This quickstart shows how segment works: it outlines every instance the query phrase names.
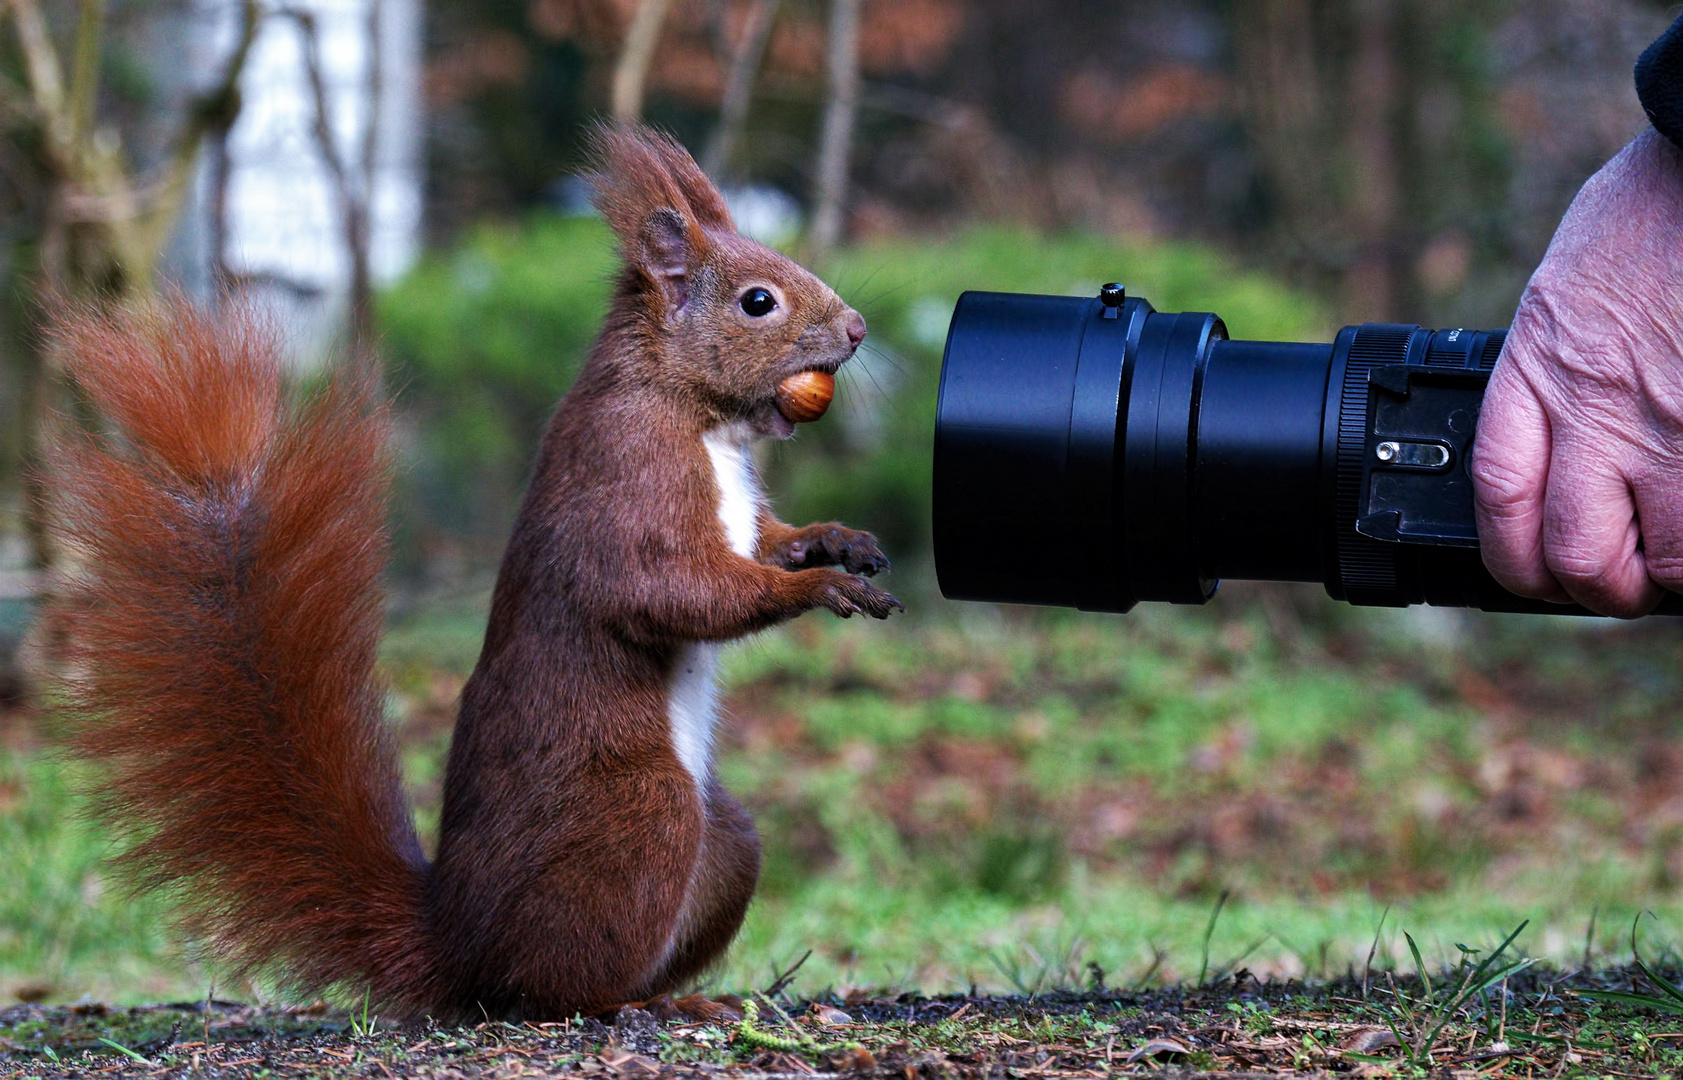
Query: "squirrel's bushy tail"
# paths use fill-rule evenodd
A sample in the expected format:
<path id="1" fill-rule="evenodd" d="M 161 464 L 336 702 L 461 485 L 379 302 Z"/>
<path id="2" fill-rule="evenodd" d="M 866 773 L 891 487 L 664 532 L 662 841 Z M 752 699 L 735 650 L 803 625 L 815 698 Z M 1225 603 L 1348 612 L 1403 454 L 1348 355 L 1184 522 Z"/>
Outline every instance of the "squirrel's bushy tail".
<path id="1" fill-rule="evenodd" d="M 128 845 L 123 859 L 144 887 L 171 889 L 180 899 L 189 928 L 235 973 L 271 973 L 299 990 L 352 989 L 387 1007 L 421 1012 L 433 1004 L 436 973 L 424 910 L 425 867 L 382 719 L 383 691 L 374 671 L 382 608 L 388 420 L 378 394 L 352 377 L 335 379 L 296 400 L 287 393 L 277 335 L 249 315 L 211 316 L 176 298 L 115 311 L 72 313 L 52 339 L 81 392 L 107 423 L 100 436 L 65 432 L 49 456 L 56 531 L 68 571 L 48 616 L 66 640 L 62 698 L 75 723 L 74 746 L 100 765 L 102 815 Z"/>

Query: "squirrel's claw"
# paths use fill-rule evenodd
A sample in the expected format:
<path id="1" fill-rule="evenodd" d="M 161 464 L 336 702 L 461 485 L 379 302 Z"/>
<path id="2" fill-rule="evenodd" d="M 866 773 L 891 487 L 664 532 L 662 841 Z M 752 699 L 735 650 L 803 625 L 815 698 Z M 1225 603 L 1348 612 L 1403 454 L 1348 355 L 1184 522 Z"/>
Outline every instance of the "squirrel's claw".
<path id="1" fill-rule="evenodd" d="M 885 619 L 896 610 L 904 612 L 906 608 L 897 598 L 860 577 L 848 574 L 836 574 L 826 589 L 821 601 L 830 611 L 844 618 L 849 618 L 856 613 L 863 613 L 877 619 Z"/>

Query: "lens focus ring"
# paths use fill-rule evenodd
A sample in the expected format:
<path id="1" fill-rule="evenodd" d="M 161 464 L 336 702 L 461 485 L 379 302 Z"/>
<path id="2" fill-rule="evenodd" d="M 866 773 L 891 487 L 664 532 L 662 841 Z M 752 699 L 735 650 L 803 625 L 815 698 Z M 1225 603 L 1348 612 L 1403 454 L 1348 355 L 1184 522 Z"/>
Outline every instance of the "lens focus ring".
<path id="1" fill-rule="evenodd" d="M 1407 363 L 1413 337 L 1420 328 L 1414 325 L 1367 324 L 1354 328 L 1345 366 L 1338 419 L 1335 486 L 1336 552 L 1339 582 L 1345 600 L 1356 604 L 1379 605 L 1402 605 L 1409 602 L 1399 594 L 1396 546 L 1383 544 L 1358 534 L 1355 525 L 1360 500 L 1371 371 L 1378 366 Z"/>

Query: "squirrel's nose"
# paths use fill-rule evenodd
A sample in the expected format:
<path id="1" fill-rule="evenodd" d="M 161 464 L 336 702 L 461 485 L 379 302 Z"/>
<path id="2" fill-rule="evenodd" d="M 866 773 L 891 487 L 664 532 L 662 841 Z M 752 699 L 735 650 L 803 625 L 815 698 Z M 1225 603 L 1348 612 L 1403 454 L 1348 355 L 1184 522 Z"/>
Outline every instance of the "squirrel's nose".
<path id="1" fill-rule="evenodd" d="M 867 330 L 865 319 L 856 311 L 850 310 L 844 322 L 845 331 L 852 347 L 856 349 L 866 336 Z"/>

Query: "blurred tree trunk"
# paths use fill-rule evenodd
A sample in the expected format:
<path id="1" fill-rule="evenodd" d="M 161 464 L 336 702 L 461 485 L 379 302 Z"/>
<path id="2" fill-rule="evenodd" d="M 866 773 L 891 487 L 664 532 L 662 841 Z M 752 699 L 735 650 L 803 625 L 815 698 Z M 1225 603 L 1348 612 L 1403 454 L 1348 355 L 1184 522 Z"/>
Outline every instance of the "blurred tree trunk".
<path id="1" fill-rule="evenodd" d="M 616 120 L 622 122 L 636 121 L 641 116 L 649 70 L 664 22 L 671 5 L 671 0 L 641 0 L 626 33 L 613 76 L 612 93 L 612 111 Z"/>
<path id="2" fill-rule="evenodd" d="M 1273 256 L 1339 296 L 1338 308 L 1346 319 L 1388 318 L 1393 308 L 1389 249 L 1397 207 L 1393 134 L 1396 92 L 1393 0 L 1254 0 L 1233 8 L 1237 71 L 1242 91 L 1247 133 L 1264 168 L 1272 212 Z"/>
<path id="3" fill-rule="evenodd" d="M 824 117 L 817 171 L 811 239 L 812 258 L 821 264 L 841 240 L 851 160 L 851 145 L 860 91 L 859 45 L 860 0 L 832 0 L 828 32 L 828 100 Z"/>
<path id="4" fill-rule="evenodd" d="M 1267 255 L 1335 300 L 1345 321 L 1425 318 L 1466 282 L 1479 239 L 1489 251 L 1503 248 L 1498 226 L 1508 190 L 1503 136 L 1496 118 L 1494 82 L 1479 44 L 1511 7 L 1495 0 L 1251 0 L 1231 6 L 1231 14 L 1246 133 L 1262 166 L 1267 203 Z M 1435 261 L 1424 256 L 1435 245 Z"/>
<path id="5" fill-rule="evenodd" d="M 0 25 L 10 24 L 21 79 L 0 78 L 0 141 L 11 164 L 8 180 L 28 172 L 37 182 L 29 199 L 37 215 L 14 237 L 11 254 L 18 299 L 9 343 L 23 430 L 16 443 L 19 459 L 15 471 L 22 484 L 22 527 L 35 567 L 47 571 L 55 561 L 43 519 L 47 501 L 40 470 L 47 426 L 61 409 L 62 389 L 51 352 L 41 348 L 40 326 L 56 304 L 96 297 L 122 299 L 154 291 L 158 266 L 189 193 L 200 148 L 209 137 L 230 127 L 239 109 L 238 83 L 260 18 L 256 0 L 245 0 L 237 43 L 211 87 L 189 99 L 177 119 L 162 163 L 151 175 L 137 176 L 115 125 L 99 123 L 101 56 L 108 14 L 103 0 L 80 0 L 67 71 L 39 0 L 13 0 L 0 11 Z"/>
<path id="6" fill-rule="evenodd" d="M 1368 313 L 1363 318 L 1390 318 L 1396 309 L 1395 270 L 1393 263 L 1394 222 L 1399 205 L 1395 137 L 1398 90 L 1398 56 L 1402 43 L 1397 32 L 1394 0 L 1354 0 L 1356 46 L 1350 88 L 1351 213 L 1355 258 L 1346 276 L 1345 301 L 1348 311 Z"/>
<path id="7" fill-rule="evenodd" d="M 323 73 L 318 29 L 312 12 L 296 9 L 286 13 L 296 22 L 303 41 L 303 65 L 313 104 L 313 132 L 319 154 L 333 184 L 340 211 L 343 246 L 350 265 L 347 320 L 350 362 L 376 383 L 380 375 L 374 323 L 374 303 L 370 261 L 381 99 L 384 73 L 383 0 L 368 0 L 365 31 L 369 53 L 364 76 L 367 107 L 353 158 L 342 149 L 334 129 L 332 105 Z"/>
<path id="8" fill-rule="evenodd" d="M 33 267 L 18 274 L 31 296 L 29 318 L 38 320 L 50 303 L 94 295 L 120 297 L 152 290 L 157 266 L 186 199 L 200 146 L 213 131 L 230 126 L 239 106 L 237 83 L 257 27 L 258 11 L 255 0 L 244 3 L 242 32 L 216 83 L 187 103 L 158 176 L 134 177 L 115 129 L 95 123 L 106 12 L 103 0 L 82 0 L 71 50 L 72 63 L 69 81 L 38 0 L 12 0 L 8 9 L 24 73 L 24 84 L 0 83 L 0 97 L 9 121 L 5 135 L 10 152 L 33 162 L 46 183 Z M 39 489 L 38 471 L 44 426 L 54 410 L 56 377 L 50 355 L 35 350 L 33 333 L 24 335 L 27 358 L 21 364 L 22 397 L 28 402 L 23 456 L 25 532 L 38 565 L 48 566 L 53 558 L 41 518 L 44 492 Z"/>
<path id="9" fill-rule="evenodd" d="M 752 0 L 740 37 L 733 47 L 726 82 L 721 101 L 719 121 L 707 145 L 703 158 L 704 170 L 716 179 L 722 177 L 730 168 L 745 128 L 754 87 L 775 22 L 780 0 Z"/>
<path id="10" fill-rule="evenodd" d="M 114 128 L 95 124 L 94 108 L 99 94 L 98 58 L 105 16 L 102 0 L 83 0 L 72 51 L 74 67 L 69 85 L 38 0 L 12 0 L 9 9 L 26 77 L 26 87 L 0 87 L 13 118 L 28 117 L 7 132 L 15 149 L 39 160 L 52 183 L 40 246 L 41 283 L 47 291 L 75 297 L 92 291 L 118 296 L 152 289 L 157 266 L 189 192 L 199 149 L 212 131 L 230 124 L 239 107 L 237 82 L 255 33 L 258 14 L 255 0 L 246 0 L 241 37 L 214 86 L 187 102 L 159 176 L 135 177 Z"/>
<path id="11" fill-rule="evenodd" d="M 1236 62 L 1248 135 L 1273 182 L 1272 189 L 1287 229 L 1288 258 L 1324 246 L 1327 209 L 1333 195 L 1328 185 L 1329 129 L 1324 65 L 1320 57 L 1318 26 L 1312 0 L 1252 0 L 1234 7 Z"/>

